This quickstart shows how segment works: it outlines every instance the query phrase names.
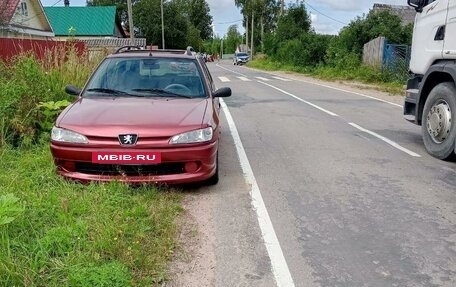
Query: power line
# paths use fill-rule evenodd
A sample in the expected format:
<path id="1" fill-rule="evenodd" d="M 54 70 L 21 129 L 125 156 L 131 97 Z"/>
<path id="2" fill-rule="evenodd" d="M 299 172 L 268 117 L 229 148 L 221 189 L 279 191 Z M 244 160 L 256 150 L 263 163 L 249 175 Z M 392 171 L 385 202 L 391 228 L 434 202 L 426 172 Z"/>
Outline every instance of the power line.
<path id="1" fill-rule="evenodd" d="M 244 20 L 242 19 L 233 21 L 226 22 L 222 22 L 214 23 L 215 24 L 219 24 L 217 25 L 224 24 L 230 24 L 240 22 Z"/>
<path id="2" fill-rule="evenodd" d="M 312 6 L 306 1 L 303 2 L 310 8 L 319 14 L 327 18 L 344 25 L 348 25 L 348 23 L 343 22 L 328 15 L 324 13 L 323 13 Z"/>

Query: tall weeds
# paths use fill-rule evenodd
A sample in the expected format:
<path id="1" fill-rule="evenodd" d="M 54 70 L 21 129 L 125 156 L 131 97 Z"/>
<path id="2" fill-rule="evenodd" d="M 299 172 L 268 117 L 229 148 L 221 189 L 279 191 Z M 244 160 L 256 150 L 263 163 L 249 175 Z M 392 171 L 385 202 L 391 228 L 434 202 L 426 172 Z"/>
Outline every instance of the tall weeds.
<path id="1" fill-rule="evenodd" d="M 100 59 L 90 61 L 87 53 L 79 56 L 74 49 L 62 48 L 51 51 L 48 51 L 43 61 L 36 60 L 31 54 L 22 54 L 12 59 L 8 63 L 0 62 L 0 146 L 7 144 L 14 146 L 27 146 L 37 142 L 43 132 L 47 134 L 49 125 L 42 122 L 51 120 L 43 107 L 42 103 L 63 101 L 70 101 L 74 99 L 65 94 L 64 89 L 65 85 L 72 84 L 79 86 L 83 85 Z"/>

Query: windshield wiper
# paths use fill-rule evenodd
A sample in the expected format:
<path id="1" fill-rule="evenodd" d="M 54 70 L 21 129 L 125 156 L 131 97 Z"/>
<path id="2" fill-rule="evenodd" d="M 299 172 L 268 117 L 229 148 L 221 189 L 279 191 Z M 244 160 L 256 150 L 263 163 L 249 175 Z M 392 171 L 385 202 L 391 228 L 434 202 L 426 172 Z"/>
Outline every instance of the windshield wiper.
<path id="1" fill-rule="evenodd" d="M 161 89 L 132 89 L 132 91 L 145 92 L 150 92 L 150 93 L 159 95 L 159 94 L 163 95 L 167 95 L 175 97 L 192 98 L 194 98 L 191 96 L 180 94 L 175 93 Z"/>
<path id="2" fill-rule="evenodd" d="M 107 94 L 118 95 L 135 96 L 126 92 L 118 90 L 113 89 L 101 88 L 93 88 L 86 90 L 89 92 L 95 92 Z"/>

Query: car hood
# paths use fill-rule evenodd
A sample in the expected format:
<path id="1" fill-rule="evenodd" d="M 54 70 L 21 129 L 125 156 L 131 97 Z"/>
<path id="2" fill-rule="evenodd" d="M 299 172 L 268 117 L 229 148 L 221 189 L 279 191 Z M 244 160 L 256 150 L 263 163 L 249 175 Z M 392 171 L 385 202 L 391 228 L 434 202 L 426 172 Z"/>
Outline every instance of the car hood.
<path id="1" fill-rule="evenodd" d="M 206 112 L 209 99 L 203 98 L 199 99 L 139 98 L 118 97 L 112 98 L 108 97 L 96 98 L 81 98 L 66 109 L 57 120 L 57 126 L 68 129 L 90 136 L 108 137 L 124 133 L 136 133 L 154 137 L 171 136 L 186 131 L 194 129 L 201 128 L 203 119 Z"/>

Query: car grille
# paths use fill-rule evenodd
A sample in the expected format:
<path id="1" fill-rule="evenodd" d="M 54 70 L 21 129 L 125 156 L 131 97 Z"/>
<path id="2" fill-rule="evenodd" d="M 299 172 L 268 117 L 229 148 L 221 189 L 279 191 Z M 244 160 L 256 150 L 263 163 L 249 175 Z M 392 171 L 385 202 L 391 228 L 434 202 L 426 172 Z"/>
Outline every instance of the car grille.
<path id="1" fill-rule="evenodd" d="M 81 173 L 97 175 L 118 176 L 143 176 L 166 175 L 179 174 L 184 173 L 184 163 L 165 163 L 154 165 L 123 165 L 101 164 L 88 163 L 80 162 L 76 164 L 76 171 Z"/>

